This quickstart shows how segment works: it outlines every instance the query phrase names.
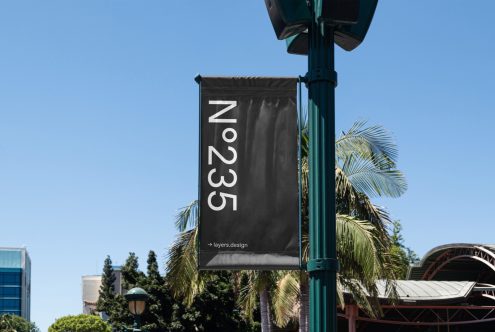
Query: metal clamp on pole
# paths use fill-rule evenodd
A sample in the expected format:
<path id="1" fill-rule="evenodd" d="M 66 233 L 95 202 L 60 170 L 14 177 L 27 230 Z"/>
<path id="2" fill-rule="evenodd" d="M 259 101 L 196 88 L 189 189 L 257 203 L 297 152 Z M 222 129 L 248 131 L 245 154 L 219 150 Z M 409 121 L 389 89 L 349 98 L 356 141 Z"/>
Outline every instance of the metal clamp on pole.
<path id="1" fill-rule="evenodd" d="M 313 259 L 308 261 L 307 264 L 307 272 L 320 271 L 331 271 L 338 272 L 339 270 L 339 263 L 337 259 L 327 258 L 323 258 L 319 259 Z"/>
<path id="2" fill-rule="evenodd" d="M 202 80 L 202 76 L 199 74 L 197 74 L 194 79 L 196 82 L 196 83 L 200 84 L 201 80 Z"/>
<path id="3" fill-rule="evenodd" d="M 306 83 L 306 85 L 309 85 L 314 82 L 328 82 L 332 83 L 335 87 L 338 85 L 338 76 L 336 71 L 330 71 L 319 68 L 315 68 L 306 74 L 306 75 L 302 81 Z"/>

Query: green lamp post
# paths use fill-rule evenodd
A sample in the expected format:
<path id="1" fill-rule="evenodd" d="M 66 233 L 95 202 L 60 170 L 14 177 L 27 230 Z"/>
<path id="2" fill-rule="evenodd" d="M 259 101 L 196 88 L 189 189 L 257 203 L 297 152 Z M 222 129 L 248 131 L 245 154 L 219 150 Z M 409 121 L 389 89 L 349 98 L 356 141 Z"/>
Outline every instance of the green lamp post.
<path id="1" fill-rule="evenodd" d="M 130 290 L 124 295 L 129 304 L 129 311 L 133 314 L 134 318 L 134 322 L 133 331 L 140 331 L 141 323 L 141 316 L 146 308 L 146 303 L 149 297 L 147 292 L 141 288 L 137 287 Z"/>
<path id="2" fill-rule="evenodd" d="M 308 72 L 304 78 L 308 91 L 309 103 L 308 108 L 309 116 L 309 260 L 306 265 L 309 275 L 310 297 L 310 332 L 337 332 L 336 289 L 336 274 L 338 270 L 336 251 L 335 164 L 335 88 L 337 84 L 337 74 L 334 69 L 334 43 L 350 52 L 363 41 L 373 16 L 378 0 L 265 0 L 269 16 L 278 39 L 286 39 L 288 53 L 308 55 Z"/>

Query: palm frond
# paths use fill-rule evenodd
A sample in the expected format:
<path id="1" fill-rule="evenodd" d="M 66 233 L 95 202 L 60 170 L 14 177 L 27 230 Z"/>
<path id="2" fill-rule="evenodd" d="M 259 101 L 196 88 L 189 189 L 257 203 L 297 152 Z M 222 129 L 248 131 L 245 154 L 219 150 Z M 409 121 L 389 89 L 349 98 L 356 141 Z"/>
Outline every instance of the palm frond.
<path id="1" fill-rule="evenodd" d="M 350 182 L 357 191 L 365 194 L 370 197 L 384 196 L 393 197 L 400 197 L 407 189 L 407 183 L 404 176 L 399 170 L 383 167 L 381 167 L 371 160 L 362 158 L 358 156 L 349 155 L 342 166 L 342 170 Z"/>
<path id="2" fill-rule="evenodd" d="M 338 285 L 343 288 L 340 291 L 349 293 L 360 308 L 364 310 L 370 317 L 375 318 L 382 315 L 381 307 L 379 303 L 377 295 L 378 293 L 376 286 L 371 289 L 368 287 L 364 287 L 361 282 L 354 279 L 346 279 L 339 275 L 338 278 Z"/>
<path id="3" fill-rule="evenodd" d="M 357 276 L 367 285 L 373 285 L 380 274 L 381 263 L 378 254 L 378 250 L 379 240 L 376 236 L 376 229 L 371 223 L 348 216 L 339 214 L 337 217 L 337 246 L 338 258 L 342 265 L 341 273 L 348 278 L 353 278 Z"/>
<path id="4" fill-rule="evenodd" d="M 258 297 L 264 290 L 271 290 L 277 277 L 277 273 L 269 271 L 262 271 L 245 270 L 241 271 L 240 270 L 242 282 L 238 299 L 238 303 L 243 310 L 245 316 L 249 319 L 253 319 L 253 312 L 256 307 Z"/>
<path id="5" fill-rule="evenodd" d="M 342 309 L 346 308 L 345 307 L 345 299 L 344 294 L 346 290 L 344 287 L 344 285 L 342 283 L 342 278 L 338 272 L 337 274 L 337 281 L 336 279 L 337 287 L 337 299 L 336 297 L 337 302 L 337 306 L 338 306 Z"/>
<path id="6" fill-rule="evenodd" d="M 392 261 L 388 251 L 388 238 L 384 238 L 374 226 L 367 221 L 360 220 L 344 215 L 337 215 L 337 247 L 338 257 L 341 267 L 338 278 L 340 284 L 343 288 L 339 291 L 345 291 L 349 293 L 357 304 L 372 317 L 382 314 L 378 301 L 378 294 L 377 281 L 382 278 L 386 284 L 387 292 L 393 301 L 397 296 L 395 280 L 391 266 Z M 341 299 L 345 296 L 339 293 L 339 298 Z"/>
<path id="7" fill-rule="evenodd" d="M 390 222 L 390 218 L 385 210 L 372 204 L 372 203 L 368 196 L 360 192 L 355 188 L 341 168 L 336 167 L 336 192 L 337 212 L 356 217 L 362 220 L 367 220 L 371 222 L 384 237 L 388 237 L 387 231 L 387 227 Z"/>
<path id="8" fill-rule="evenodd" d="M 275 290 L 273 294 L 272 301 L 275 317 L 275 322 L 278 327 L 285 327 L 289 321 L 298 318 L 298 312 L 300 292 L 299 283 L 300 281 L 298 272 L 292 271 L 290 272 L 285 272 L 279 273 L 279 278 L 277 281 Z"/>
<path id="9" fill-rule="evenodd" d="M 253 319 L 253 314 L 255 309 L 257 305 L 257 299 L 258 293 L 251 288 L 246 284 L 240 290 L 238 300 L 238 305 L 242 308 L 244 316 L 248 319 L 252 321 Z"/>
<path id="10" fill-rule="evenodd" d="M 398 149 L 391 136 L 383 127 L 378 125 L 367 127 L 365 127 L 367 121 L 356 121 L 349 131 L 344 133 L 341 137 L 336 140 L 336 155 L 338 159 L 345 159 L 350 154 L 356 154 L 366 159 L 379 161 L 383 164 L 387 164 L 388 169 L 396 167 L 396 163 L 398 156 Z"/>
<path id="11" fill-rule="evenodd" d="M 309 133 L 308 122 L 307 113 L 303 121 L 303 126 L 301 129 L 301 158 L 307 158 L 307 157 L 309 153 Z"/>
<path id="12" fill-rule="evenodd" d="M 182 299 L 186 305 L 192 304 L 194 298 L 197 294 L 201 293 L 204 288 L 205 283 L 208 279 L 208 274 L 204 273 L 199 273 L 197 266 L 196 250 L 198 229 L 197 227 L 190 230 L 180 233 L 169 250 L 168 257 L 166 280 L 171 287 L 174 297 Z"/>
<path id="13" fill-rule="evenodd" d="M 260 292 L 266 284 L 265 275 L 261 275 L 261 272 L 250 270 L 241 271 L 242 277 L 242 282 L 238 299 L 238 303 L 243 310 L 245 315 L 249 319 L 253 319 L 253 312 L 256 307 L 256 301 L 258 296 Z"/>
<path id="14" fill-rule="evenodd" d="M 195 227 L 198 225 L 199 211 L 199 204 L 198 200 L 194 200 L 188 205 L 180 209 L 176 216 L 175 221 L 175 225 L 179 232 L 184 232 L 186 229 Z"/>

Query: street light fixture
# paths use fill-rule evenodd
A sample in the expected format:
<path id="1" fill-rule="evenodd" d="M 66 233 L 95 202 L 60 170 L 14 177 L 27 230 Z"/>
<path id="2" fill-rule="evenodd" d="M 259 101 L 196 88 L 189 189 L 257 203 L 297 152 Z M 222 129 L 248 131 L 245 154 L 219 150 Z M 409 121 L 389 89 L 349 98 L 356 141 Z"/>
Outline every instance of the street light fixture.
<path id="1" fill-rule="evenodd" d="M 128 291 L 124 296 L 129 304 L 129 311 L 133 314 L 134 318 L 134 324 L 133 331 L 140 331 L 141 320 L 141 316 L 146 308 L 146 303 L 149 297 L 148 293 L 141 288 L 137 287 Z"/>
<path id="2" fill-rule="evenodd" d="M 343 49 L 347 51 L 351 51 L 358 47 L 365 38 L 375 12 L 377 6 L 378 0 L 368 0 L 359 2 L 359 12 L 357 24 L 340 24 L 335 27 L 334 34 L 335 43 Z M 309 51 L 309 42 L 308 29 L 303 30 L 286 38 L 287 50 L 288 54 L 304 55 L 308 55 Z"/>

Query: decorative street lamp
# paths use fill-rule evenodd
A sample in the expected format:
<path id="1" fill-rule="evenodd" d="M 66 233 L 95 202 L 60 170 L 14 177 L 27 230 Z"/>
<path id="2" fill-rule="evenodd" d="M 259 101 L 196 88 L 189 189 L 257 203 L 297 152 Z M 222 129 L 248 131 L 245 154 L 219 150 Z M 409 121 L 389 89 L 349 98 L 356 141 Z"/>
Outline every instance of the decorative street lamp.
<path id="1" fill-rule="evenodd" d="M 149 296 L 147 292 L 141 288 L 137 287 L 130 290 L 124 295 L 126 299 L 129 303 L 129 311 L 133 314 L 134 318 L 134 322 L 133 331 L 140 331 L 141 321 L 141 316 L 145 310 L 146 306 L 146 301 L 148 300 Z"/>
<path id="2" fill-rule="evenodd" d="M 308 88 L 309 139 L 309 258 L 306 268 L 309 274 L 310 298 L 310 332 L 333 332 L 337 330 L 336 293 L 336 274 L 339 267 L 336 254 L 335 159 L 335 88 L 337 84 L 337 74 L 334 68 L 334 43 L 348 51 L 355 49 L 364 39 L 373 17 L 378 0 L 264 0 L 276 35 L 278 39 L 286 39 L 288 53 L 308 55 L 308 72 L 303 79 Z"/>

